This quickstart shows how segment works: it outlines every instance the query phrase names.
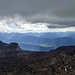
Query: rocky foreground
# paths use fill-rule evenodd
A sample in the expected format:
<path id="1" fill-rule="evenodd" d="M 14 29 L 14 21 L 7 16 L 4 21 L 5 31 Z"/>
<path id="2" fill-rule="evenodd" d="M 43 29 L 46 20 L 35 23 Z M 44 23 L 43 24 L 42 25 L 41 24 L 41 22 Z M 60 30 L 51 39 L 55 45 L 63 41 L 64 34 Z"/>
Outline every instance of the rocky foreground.
<path id="1" fill-rule="evenodd" d="M 75 75 L 75 46 L 63 46 L 51 51 L 47 52 L 36 52 L 34 51 L 35 52 L 31 51 L 33 52 L 29 51 L 25 51 L 21 50 L 17 43 L 13 43 L 7 44 L 0 41 L 0 75 Z"/>

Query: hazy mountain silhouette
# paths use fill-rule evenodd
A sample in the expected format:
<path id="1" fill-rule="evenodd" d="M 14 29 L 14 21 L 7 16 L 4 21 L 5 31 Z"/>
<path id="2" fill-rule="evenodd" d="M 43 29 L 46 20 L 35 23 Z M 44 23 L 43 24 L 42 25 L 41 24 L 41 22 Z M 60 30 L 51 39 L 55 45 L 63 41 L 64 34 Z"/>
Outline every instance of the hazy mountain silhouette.
<path id="1" fill-rule="evenodd" d="M 27 49 L 36 50 L 43 51 L 41 50 L 46 50 L 46 49 L 51 50 L 56 48 L 60 46 L 66 46 L 64 45 L 68 46 L 71 45 L 75 45 L 75 33 L 71 32 L 64 33 L 60 32 L 61 33 L 57 32 L 59 33 L 51 33 L 47 32 L 49 33 L 24 33 L 26 34 L 20 33 L 0 33 L 0 37 L 1 35 L 0 40 L 8 43 L 13 42 L 18 42 L 20 46 L 23 50 L 25 49 L 26 50 Z M 29 49 L 28 47 L 29 44 Z M 26 46 L 27 44 L 27 48 Z M 44 47 L 45 49 L 43 49 Z"/>

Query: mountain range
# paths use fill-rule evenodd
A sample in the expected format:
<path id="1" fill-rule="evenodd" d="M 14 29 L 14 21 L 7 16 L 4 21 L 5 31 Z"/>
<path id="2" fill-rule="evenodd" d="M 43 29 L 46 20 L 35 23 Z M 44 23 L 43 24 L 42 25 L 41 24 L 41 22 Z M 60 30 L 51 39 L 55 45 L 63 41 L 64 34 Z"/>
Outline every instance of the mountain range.
<path id="1" fill-rule="evenodd" d="M 56 48 L 60 46 L 64 46 L 75 45 L 75 33 L 73 32 L 54 32 L 56 33 L 52 32 L 48 32 L 44 33 L 0 33 L 0 40 L 7 43 L 14 42 L 18 42 L 20 47 L 24 50 L 29 50 L 36 51 L 34 50 L 41 51 L 48 51 Z"/>

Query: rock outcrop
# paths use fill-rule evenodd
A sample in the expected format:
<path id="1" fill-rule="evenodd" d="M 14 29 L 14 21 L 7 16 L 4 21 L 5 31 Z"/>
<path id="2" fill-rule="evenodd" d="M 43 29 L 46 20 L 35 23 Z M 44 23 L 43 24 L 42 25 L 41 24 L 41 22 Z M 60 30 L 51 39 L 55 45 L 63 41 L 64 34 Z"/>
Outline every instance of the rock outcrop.
<path id="1" fill-rule="evenodd" d="M 21 49 L 18 44 L 18 43 L 13 42 L 9 44 L 5 43 L 1 41 L 0 42 L 0 51 L 3 52 L 12 52 L 17 51 L 21 51 Z"/>

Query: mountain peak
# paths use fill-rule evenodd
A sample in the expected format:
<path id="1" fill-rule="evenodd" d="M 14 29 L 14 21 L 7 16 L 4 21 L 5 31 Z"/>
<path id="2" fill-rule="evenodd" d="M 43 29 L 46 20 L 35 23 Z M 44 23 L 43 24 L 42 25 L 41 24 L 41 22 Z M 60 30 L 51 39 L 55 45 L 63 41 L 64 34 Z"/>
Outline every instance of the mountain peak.
<path id="1" fill-rule="evenodd" d="M 18 43 L 13 42 L 9 44 L 5 43 L 1 41 L 0 42 L 0 51 L 5 52 L 11 52 L 16 51 L 20 51 L 21 49 L 18 44 Z"/>
<path id="2" fill-rule="evenodd" d="M 21 50 L 18 44 L 19 43 L 13 42 L 9 44 L 9 47 L 12 49 L 14 49 L 18 51 Z"/>

